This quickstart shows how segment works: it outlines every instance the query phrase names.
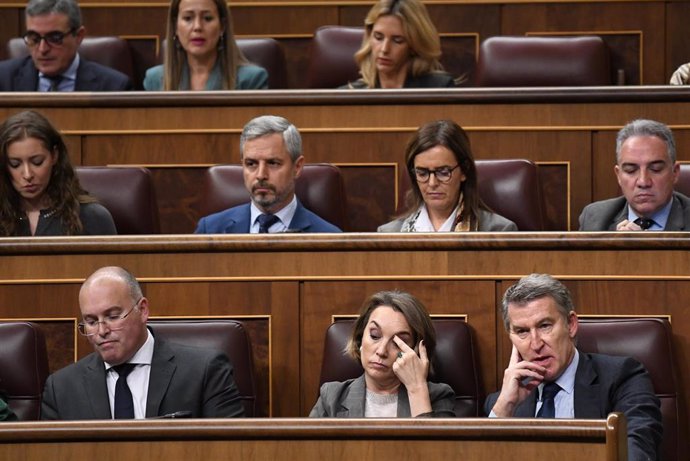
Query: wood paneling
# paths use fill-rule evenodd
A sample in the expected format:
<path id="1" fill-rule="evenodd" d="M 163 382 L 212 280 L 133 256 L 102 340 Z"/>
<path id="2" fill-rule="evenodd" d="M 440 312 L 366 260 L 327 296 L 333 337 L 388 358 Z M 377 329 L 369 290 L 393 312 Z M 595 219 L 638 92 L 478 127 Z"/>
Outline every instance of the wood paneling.
<path id="1" fill-rule="evenodd" d="M 403 155 L 406 142 L 418 126 L 435 119 L 451 118 L 467 130 L 476 159 L 526 158 L 538 163 L 548 230 L 575 230 L 581 210 L 590 202 L 619 195 L 613 172 L 616 132 L 628 121 L 642 117 L 663 121 L 671 126 L 676 136 L 678 161 L 690 161 L 690 94 L 682 88 L 657 87 L 599 89 L 488 89 L 427 90 L 383 93 L 374 91 L 350 92 L 316 91 L 306 94 L 289 91 L 259 92 L 214 92 L 195 94 L 178 93 L 29 95 L 7 94 L 0 101 L 0 119 L 28 107 L 43 112 L 66 134 L 74 164 L 91 165 L 144 165 L 154 170 L 164 233 L 187 233 L 195 228 L 202 185 L 203 168 L 214 163 L 239 163 L 239 133 L 246 122 L 256 116 L 270 113 L 285 116 L 302 131 L 305 155 L 308 162 L 328 162 L 343 166 L 350 211 L 351 231 L 372 231 L 388 220 L 395 209 L 395 185 L 391 182 L 390 169 L 397 165 L 399 178 L 404 170 Z"/>
<path id="2" fill-rule="evenodd" d="M 434 315 L 466 315 L 474 333 L 486 393 L 498 389 L 508 358 L 508 340 L 497 312 L 505 289 L 519 277 L 534 272 L 547 272 L 560 279 L 572 290 L 577 312 L 586 315 L 669 315 L 672 323 L 684 418 L 690 407 L 686 392 L 690 387 L 690 318 L 686 301 L 690 294 L 690 239 L 684 233 L 542 233 L 476 234 L 458 235 L 383 235 L 375 234 L 267 235 L 29 238 L 0 240 L 0 319 L 70 319 L 77 315 L 77 295 L 80 282 L 99 266 L 116 265 L 127 267 L 141 280 L 155 316 L 228 316 L 259 323 L 252 333 L 260 375 L 271 389 L 272 416 L 305 416 L 315 401 L 325 329 L 334 315 L 355 314 L 364 299 L 377 290 L 399 288 L 417 295 Z M 52 344 L 66 344 L 64 325 L 47 331 Z M 89 346 L 79 337 L 78 348 L 85 353 Z M 71 352 L 64 346 L 64 357 Z"/>
<path id="3" fill-rule="evenodd" d="M 458 34 L 475 35 L 480 42 L 494 35 L 559 34 L 601 34 L 609 45 L 614 66 L 625 70 L 627 84 L 666 84 L 671 72 L 679 65 L 690 60 L 685 21 L 688 11 L 686 2 L 637 1 L 525 2 L 518 0 L 501 2 L 426 2 L 429 13 L 442 38 L 445 64 L 455 74 L 463 73 L 474 57 L 467 48 L 456 43 Z M 349 2 L 260 2 L 235 2 L 231 6 L 235 35 L 239 37 L 274 37 L 282 43 L 286 50 L 290 88 L 303 88 L 310 37 L 318 27 L 325 25 L 361 26 L 371 5 Z M 84 22 L 89 35 L 147 36 L 165 37 L 167 2 L 142 2 L 132 3 L 102 0 L 82 5 Z M 3 0 L 0 4 L 0 44 L 23 32 L 23 7 L 14 2 Z M 0 58 L 5 56 L 4 47 L 0 47 Z"/>
<path id="4" fill-rule="evenodd" d="M 162 420 L 115 422 L 41 422 L 29 425 L 20 423 L 5 423 L 0 431 L 0 458 L 16 460 L 51 459 L 87 460 L 96 458 L 106 461 L 127 458 L 166 459 L 287 460 L 301 459 L 306 461 L 365 459 L 444 459 L 457 457 L 481 461 L 510 460 L 518 450 L 523 456 L 555 458 L 565 461 L 587 459 L 617 461 L 626 459 L 625 424 L 616 413 L 603 420 L 562 420 L 506 421 L 483 419 L 389 419 L 263 420 L 257 419 L 235 420 Z"/>

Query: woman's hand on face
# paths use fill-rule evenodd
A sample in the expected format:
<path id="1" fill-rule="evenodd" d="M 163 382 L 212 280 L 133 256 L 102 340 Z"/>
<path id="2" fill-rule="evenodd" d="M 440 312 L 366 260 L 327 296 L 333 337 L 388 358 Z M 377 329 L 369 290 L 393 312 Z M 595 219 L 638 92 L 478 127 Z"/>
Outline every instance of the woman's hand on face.
<path id="1" fill-rule="evenodd" d="M 405 386 L 409 393 L 417 392 L 421 390 L 428 391 L 427 380 L 429 366 L 429 362 L 426 349 L 423 340 L 419 342 L 418 346 L 419 350 L 419 357 L 413 349 L 396 335 L 393 339 L 400 350 L 398 357 L 393 364 L 393 371 L 400 381 Z"/>

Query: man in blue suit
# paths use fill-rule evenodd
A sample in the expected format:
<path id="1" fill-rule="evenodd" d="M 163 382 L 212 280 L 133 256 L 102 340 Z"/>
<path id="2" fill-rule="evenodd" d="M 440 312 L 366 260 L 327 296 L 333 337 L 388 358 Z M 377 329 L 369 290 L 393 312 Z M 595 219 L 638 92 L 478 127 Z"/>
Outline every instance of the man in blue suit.
<path id="1" fill-rule="evenodd" d="M 240 152 L 245 186 L 250 194 L 252 202 L 201 218 L 194 233 L 207 234 L 230 233 L 322 232 L 326 233 L 341 232 L 339 228 L 329 223 L 307 209 L 300 203 L 295 194 L 295 179 L 300 176 L 304 164 L 301 137 L 296 127 L 283 117 L 267 115 L 252 119 L 244 128 L 240 138 Z"/>
<path id="2" fill-rule="evenodd" d="M 81 58 L 77 51 L 85 35 L 85 29 L 81 21 L 80 7 L 75 0 L 31 0 L 27 6 L 25 14 L 27 32 L 23 35 L 30 52 L 30 56 L 12 59 L 0 62 L 0 91 L 123 91 L 132 89 L 131 81 L 126 75 L 113 69 Z"/>
<path id="3" fill-rule="evenodd" d="M 651 380 L 645 368 L 634 358 L 585 353 L 576 348 L 578 321 L 569 290 L 557 280 L 546 274 L 532 274 L 523 278 L 507 290 L 503 299 L 501 313 L 513 347 L 509 364 L 504 373 L 502 388 L 497 392 L 488 396 L 485 405 L 485 412 L 491 417 L 604 419 L 610 412 L 621 412 L 626 416 L 628 457 L 630 461 L 657 460 L 663 432 L 659 399 L 655 395 Z"/>

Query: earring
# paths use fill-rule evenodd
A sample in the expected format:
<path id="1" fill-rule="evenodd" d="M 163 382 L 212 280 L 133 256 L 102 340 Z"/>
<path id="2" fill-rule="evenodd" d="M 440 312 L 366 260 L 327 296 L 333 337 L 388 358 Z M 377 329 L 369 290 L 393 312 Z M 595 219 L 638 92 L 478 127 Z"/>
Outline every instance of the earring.
<path id="1" fill-rule="evenodd" d="M 174 45 L 177 50 L 180 50 L 182 47 L 178 39 L 178 36 L 175 34 L 173 38 Z"/>
<path id="2" fill-rule="evenodd" d="M 219 38 L 219 39 L 217 47 L 218 50 L 223 50 L 224 48 L 224 46 L 225 34 L 222 34 Z"/>

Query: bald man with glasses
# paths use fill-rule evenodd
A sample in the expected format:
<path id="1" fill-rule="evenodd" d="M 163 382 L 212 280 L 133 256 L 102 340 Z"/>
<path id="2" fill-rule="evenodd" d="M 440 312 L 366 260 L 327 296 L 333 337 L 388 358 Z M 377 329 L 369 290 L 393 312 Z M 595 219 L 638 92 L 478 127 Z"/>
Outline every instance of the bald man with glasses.
<path id="1" fill-rule="evenodd" d="M 57 91 L 124 91 L 133 89 L 129 77 L 118 71 L 81 58 L 77 50 L 85 35 L 85 28 L 82 24 L 80 8 L 75 0 L 31 0 L 25 9 L 26 31 L 23 37 L 31 55 L 0 62 L 0 91 L 38 91 L 42 92 Z"/>
<path id="2" fill-rule="evenodd" d="M 40 418 L 48 420 L 134 419 L 180 415 L 196 418 L 240 417 L 244 415 L 244 408 L 233 378 L 233 369 L 226 355 L 218 351 L 179 345 L 154 336 L 147 326 L 149 304 L 134 276 L 121 267 L 104 267 L 93 273 L 82 285 L 79 295 L 81 318 L 78 328 L 93 346 L 95 352 L 49 376 L 44 391 Z"/>

